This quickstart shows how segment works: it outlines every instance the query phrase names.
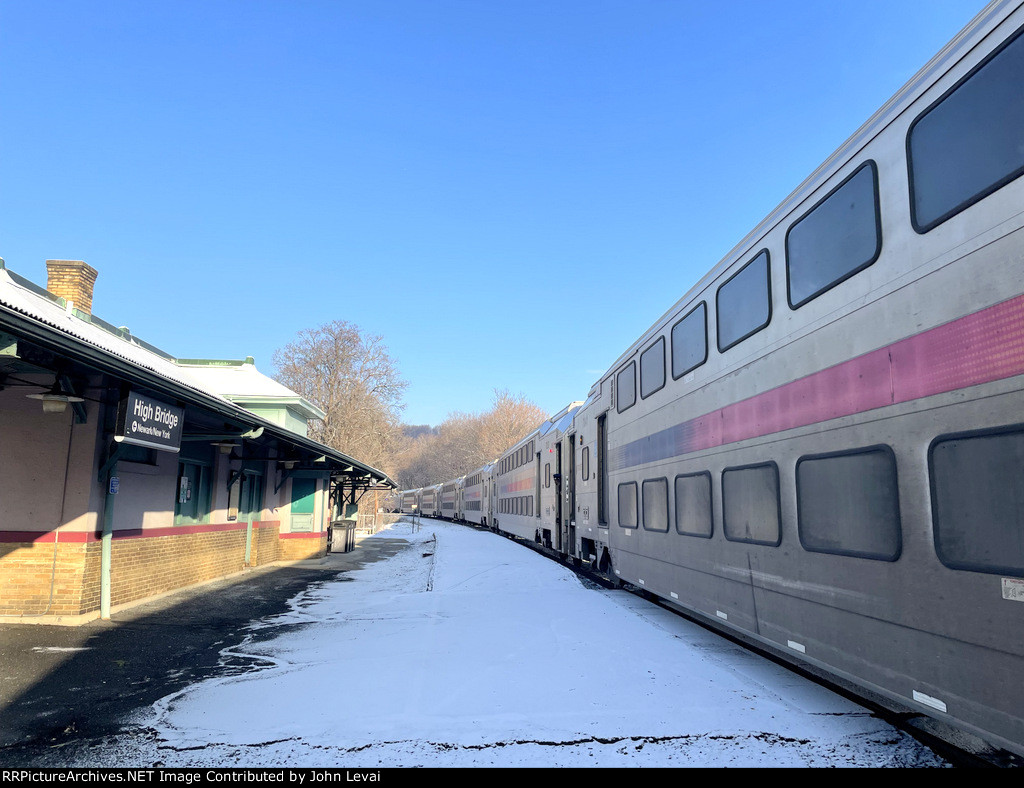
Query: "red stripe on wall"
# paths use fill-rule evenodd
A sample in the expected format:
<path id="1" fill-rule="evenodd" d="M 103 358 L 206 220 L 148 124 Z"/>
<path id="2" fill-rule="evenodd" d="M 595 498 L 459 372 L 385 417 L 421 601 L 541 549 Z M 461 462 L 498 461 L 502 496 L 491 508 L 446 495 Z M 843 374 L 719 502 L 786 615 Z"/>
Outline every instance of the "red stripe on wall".
<path id="1" fill-rule="evenodd" d="M 191 534 L 243 530 L 247 527 L 246 522 L 236 523 L 189 525 L 144 529 L 129 529 L 115 530 L 112 535 L 113 539 L 155 538 Z M 102 538 L 102 532 L 59 532 L 59 540 L 56 532 L 51 531 L 43 533 L 31 531 L 0 531 L 0 543 L 65 543 L 86 543 L 98 541 Z M 279 521 L 253 521 L 254 528 L 279 526 Z"/>

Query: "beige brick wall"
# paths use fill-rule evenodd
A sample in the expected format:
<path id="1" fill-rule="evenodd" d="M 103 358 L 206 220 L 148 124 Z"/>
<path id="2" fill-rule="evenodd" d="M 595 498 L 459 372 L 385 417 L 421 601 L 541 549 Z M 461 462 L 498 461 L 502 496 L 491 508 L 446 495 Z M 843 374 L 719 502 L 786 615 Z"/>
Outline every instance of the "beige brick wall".
<path id="1" fill-rule="evenodd" d="M 111 605 L 115 606 L 241 571 L 244 567 L 246 533 L 242 530 L 235 530 L 113 540 L 111 552 Z"/>
<path id="2" fill-rule="evenodd" d="M 280 522 L 261 522 L 258 527 L 254 527 L 254 533 L 251 557 L 251 565 L 259 566 L 280 560 Z"/>
<path id="3" fill-rule="evenodd" d="M 98 609 L 98 591 L 99 553 L 92 548 L 99 547 L 98 543 L 7 543 L 0 545 L 0 615 L 77 615 L 90 609 L 92 595 L 88 576 L 94 572 L 97 576 L 95 598 Z"/>
<path id="4" fill-rule="evenodd" d="M 239 572 L 245 568 L 246 530 L 244 526 L 234 530 L 189 532 L 112 539 L 111 547 L 111 606 L 117 606 Z M 73 616 L 97 612 L 100 606 L 101 541 L 50 543 L 0 543 L 0 615 L 52 616 Z M 326 534 L 300 539 L 281 539 L 279 521 L 254 523 L 250 558 L 252 566 L 266 565 L 281 560 L 299 560 L 326 554 Z"/>
<path id="5" fill-rule="evenodd" d="M 327 542 L 327 535 L 325 531 L 311 538 L 293 538 L 280 540 L 280 560 L 290 561 L 321 557 L 326 554 Z"/>

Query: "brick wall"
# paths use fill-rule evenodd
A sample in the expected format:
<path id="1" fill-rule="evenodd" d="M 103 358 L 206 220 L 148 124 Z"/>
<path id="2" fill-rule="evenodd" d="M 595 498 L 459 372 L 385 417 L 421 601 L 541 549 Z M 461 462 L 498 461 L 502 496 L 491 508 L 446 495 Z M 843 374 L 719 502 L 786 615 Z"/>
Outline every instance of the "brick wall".
<path id="1" fill-rule="evenodd" d="M 259 566 L 280 560 L 280 523 L 276 521 L 254 523 L 254 531 L 251 555 L 251 565 Z"/>
<path id="2" fill-rule="evenodd" d="M 95 610 L 99 605 L 99 543 L 75 542 L 27 542 L 0 544 L 0 615 L 39 615 L 72 616 L 88 611 L 95 596 Z M 89 581 L 91 575 L 96 575 L 95 594 Z"/>
<path id="3" fill-rule="evenodd" d="M 311 534 L 303 534 L 296 539 L 296 535 L 287 534 L 283 535 L 280 541 L 280 560 L 289 561 L 321 557 L 326 554 L 327 546 L 327 532 Z"/>
<path id="4" fill-rule="evenodd" d="M 115 606 L 242 571 L 244 567 L 246 533 L 244 526 L 240 530 L 212 531 L 152 537 L 143 537 L 113 540 L 111 551 L 111 605 Z"/>
<path id="5" fill-rule="evenodd" d="M 115 536 L 111 544 L 111 606 L 117 606 L 239 572 L 245 569 L 246 525 L 242 524 L 202 526 L 187 530 L 179 528 L 154 528 L 154 535 L 137 532 Z M 100 604 L 101 556 L 102 542 L 94 535 L 77 534 L 78 541 L 0 542 L 0 616 L 74 616 L 98 612 Z M 317 557 L 326 554 L 326 533 L 294 538 L 281 538 L 279 521 L 254 522 L 250 559 L 252 566 Z"/>

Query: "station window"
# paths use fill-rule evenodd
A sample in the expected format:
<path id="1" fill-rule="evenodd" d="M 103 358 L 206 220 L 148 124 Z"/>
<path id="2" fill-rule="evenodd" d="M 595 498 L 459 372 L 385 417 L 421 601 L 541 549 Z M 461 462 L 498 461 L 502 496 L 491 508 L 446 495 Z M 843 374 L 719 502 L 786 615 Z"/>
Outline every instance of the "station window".
<path id="1" fill-rule="evenodd" d="M 641 354 L 640 361 L 640 394 L 642 399 L 647 397 L 664 387 L 666 381 L 665 368 L 665 340 L 662 336 L 654 344 Z"/>
<path id="2" fill-rule="evenodd" d="M 668 478 L 642 481 L 643 526 L 645 530 L 667 532 L 669 519 L 668 512 Z"/>
<path id="3" fill-rule="evenodd" d="M 674 380 L 679 378 L 705 363 L 708 357 L 706 303 L 702 302 L 672 327 L 672 374 Z"/>
<path id="4" fill-rule="evenodd" d="M 1024 425 L 1004 430 L 944 436 L 934 442 L 929 451 L 930 476 L 935 545 L 940 562 L 952 568 L 1024 577 L 1024 542 L 1021 525 L 1024 521 L 1024 489 L 1021 484 L 1024 474 Z"/>
<path id="5" fill-rule="evenodd" d="M 726 539 L 732 541 L 777 546 L 781 541 L 778 469 L 774 462 L 723 470 L 722 478 L 723 528 Z"/>
<path id="6" fill-rule="evenodd" d="M 901 554 L 901 533 L 895 457 L 890 447 L 880 446 L 848 452 L 802 457 L 796 465 L 798 528 L 801 543 L 805 550 L 894 562 Z"/>
<path id="7" fill-rule="evenodd" d="M 263 475 L 258 467 L 258 463 L 245 463 L 251 467 L 244 468 L 242 473 L 231 486 L 228 493 L 228 520 L 248 521 L 251 517 L 253 521 L 259 520 L 263 509 Z"/>
<path id="8" fill-rule="evenodd" d="M 618 484 L 618 521 L 620 526 L 626 528 L 636 528 L 638 525 L 638 513 L 637 486 L 636 482 Z"/>
<path id="9" fill-rule="evenodd" d="M 769 276 L 769 254 L 767 250 L 763 250 L 717 290 L 717 339 L 719 351 L 724 351 L 753 335 L 767 326 L 771 317 L 771 296 Z"/>
<path id="10" fill-rule="evenodd" d="M 215 457 L 213 446 L 194 442 L 183 447 L 179 454 L 177 496 L 176 495 L 174 525 L 189 525 L 209 522 L 212 504 L 212 485 Z"/>
<path id="11" fill-rule="evenodd" d="M 878 197 L 877 167 L 873 161 L 867 161 L 790 227 L 786 236 L 787 275 L 789 304 L 794 310 L 874 263 L 881 253 L 881 222 Z"/>
<path id="12" fill-rule="evenodd" d="M 675 505 L 675 528 L 677 533 L 687 535 L 710 538 L 713 532 L 711 488 L 711 474 L 706 472 L 676 476 L 674 481 Z"/>
<path id="13" fill-rule="evenodd" d="M 1024 77 L 1024 33 L 1023 29 L 948 91 L 914 121 L 908 131 L 907 146 L 912 223 L 917 233 L 925 233 L 1024 174 Z"/>
<path id="14" fill-rule="evenodd" d="M 631 362 L 618 373 L 616 379 L 617 401 L 617 411 L 621 413 L 634 405 L 636 401 L 636 366 L 635 362 Z"/>

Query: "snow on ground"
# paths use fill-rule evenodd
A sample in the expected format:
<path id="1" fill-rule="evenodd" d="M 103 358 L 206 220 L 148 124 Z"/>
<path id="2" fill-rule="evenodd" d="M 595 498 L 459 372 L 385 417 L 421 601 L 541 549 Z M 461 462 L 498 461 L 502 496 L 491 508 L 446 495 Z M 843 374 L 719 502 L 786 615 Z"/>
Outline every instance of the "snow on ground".
<path id="1" fill-rule="evenodd" d="M 631 594 L 588 587 L 564 567 L 494 534 L 425 519 L 418 533 L 402 522 L 372 538 L 403 538 L 407 544 L 391 558 L 316 585 L 292 601 L 291 613 L 255 624 L 245 642 L 224 652 L 225 662 L 237 663 L 237 655 L 255 656 L 264 667 L 204 681 L 159 702 L 141 723 L 156 732 L 151 737 L 122 741 L 104 753 L 120 765 L 349 767 L 762 766 L 942 766 L 942 760 L 856 705 Z"/>

